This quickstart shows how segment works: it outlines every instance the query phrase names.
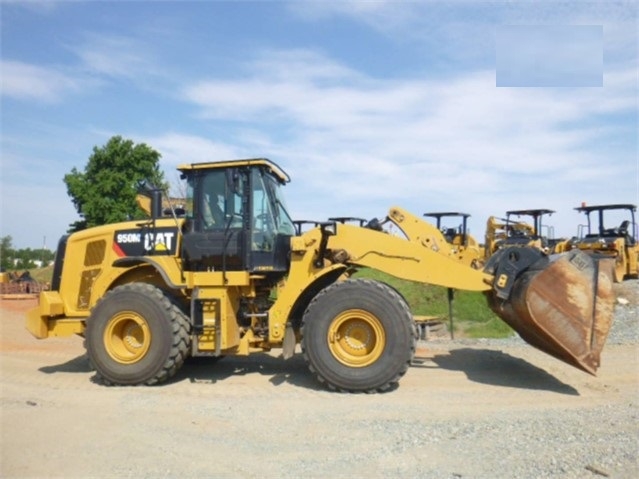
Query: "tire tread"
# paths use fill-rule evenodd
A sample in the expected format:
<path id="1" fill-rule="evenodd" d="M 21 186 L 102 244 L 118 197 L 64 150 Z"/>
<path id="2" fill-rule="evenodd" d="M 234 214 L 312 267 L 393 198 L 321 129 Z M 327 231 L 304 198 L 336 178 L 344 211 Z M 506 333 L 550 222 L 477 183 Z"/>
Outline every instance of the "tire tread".
<path id="1" fill-rule="evenodd" d="M 110 290 L 96 303 L 96 307 L 101 303 L 124 291 L 132 292 L 146 296 L 155 300 L 164 309 L 166 317 L 170 319 L 172 331 L 172 341 L 170 353 L 162 366 L 154 376 L 133 385 L 157 385 L 171 378 L 180 368 L 189 354 L 190 334 L 189 335 L 190 325 L 189 319 L 185 314 L 170 297 L 159 288 L 153 285 L 145 283 L 128 283 Z M 94 363 L 91 354 L 87 354 L 91 368 L 95 371 L 101 383 L 108 386 L 121 385 L 117 381 L 113 381 L 104 377 Z M 84 346 L 88 353 L 87 338 L 84 338 Z M 90 315 L 86 325 L 92 320 Z"/>
<path id="2" fill-rule="evenodd" d="M 417 338 L 417 334 L 411 312 L 404 298 L 394 289 L 384 283 L 369 279 L 351 279 L 346 281 L 352 286 L 365 289 L 372 288 L 377 290 L 377 294 L 388 299 L 401 308 L 401 315 L 399 319 L 411 333 L 411 340 L 401 367 L 397 370 L 394 376 L 382 384 L 371 388 L 359 389 L 345 387 L 334 384 L 319 371 L 314 366 L 308 352 L 307 338 L 304 332 L 308 329 L 307 318 L 308 312 L 312 310 L 328 296 L 332 295 L 339 288 L 343 287 L 344 282 L 337 282 L 330 285 L 318 293 L 308 305 L 302 323 L 302 336 L 301 347 L 303 356 L 310 370 L 319 382 L 333 391 L 342 392 L 349 392 L 380 393 L 388 391 L 397 385 L 401 377 L 406 373 L 412 362 L 415 354 Z"/>

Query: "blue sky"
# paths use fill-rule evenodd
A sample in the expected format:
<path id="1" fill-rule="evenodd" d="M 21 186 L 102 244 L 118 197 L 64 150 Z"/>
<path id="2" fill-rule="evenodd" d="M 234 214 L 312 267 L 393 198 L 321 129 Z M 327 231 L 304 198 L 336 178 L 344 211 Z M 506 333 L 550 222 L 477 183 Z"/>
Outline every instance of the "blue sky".
<path id="1" fill-rule="evenodd" d="M 54 246 L 77 216 L 62 179 L 73 167 L 83 169 L 94 146 L 103 146 L 113 134 L 148 144 L 162 154 L 161 167 L 169 181 L 177 182 L 175 168 L 179 163 L 266 156 L 281 165 L 293 178 L 285 192 L 293 218 L 322 220 L 330 216 L 384 217 L 391 206 L 403 206 L 418 215 L 428 211 L 463 211 L 471 214 L 470 228 L 481 239 L 487 217 L 510 209 L 549 208 L 558 211 L 550 219 L 557 236 L 573 236 L 583 219 L 572 209 L 582 204 L 638 202 L 638 6 L 632 2 L 464 2 L 460 1 L 374 2 L 153 2 L 30 2 L 1 0 L 1 199 L 0 236 L 12 235 L 14 248 Z M 496 81 L 507 66 L 520 75 L 506 88 Z M 556 32 L 551 42 L 539 31 Z M 545 87 L 535 77 L 542 68 Z"/>

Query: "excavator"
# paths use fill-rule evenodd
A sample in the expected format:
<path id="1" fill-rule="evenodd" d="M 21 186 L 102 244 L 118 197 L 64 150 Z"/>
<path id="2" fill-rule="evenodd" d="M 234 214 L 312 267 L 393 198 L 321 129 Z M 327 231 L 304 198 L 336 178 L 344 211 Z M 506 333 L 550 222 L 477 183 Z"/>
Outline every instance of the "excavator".
<path id="1" fill-rule="evenodd" d="M 330 391 L 375 393 L 393 390 L 412 363 L 418 335 L 410 309 L 401 293 L 383 282 L 353 277 L 358 268 L 373 268 L 404 279 L 456 289 L 483 292 L 490 307 L 531 345 L 590 374 L 595 374 L 612 318 L 614 297 L 608 269 L 600 267 L 598 258 L 575 250 L 559 255 L 548 255 L 534 247 L 502 248 L 479 270 L 449 253 L 433 233 L 438 228 L 400 207 L 391 207 L 383 218 L 349 222 L 347 217 L 317 221 L 293 221 L 282 192 L 290 177 L 276 163 L 264 158 L 212 162 L 185 164 L 178 167 L 186 186 L 185 208 L 164 215 L 161 190 L 146 183 L 139 188 L 139 205 L 149 214 L 146 220 L 104 225 L 62 236 L 57 247 L 51 289 L 40 293 L 39 305 L 27 314 L 26 327 L 37 338 L 76 335 L 83 337 L 88 359 L 103 385 L 155 385 L 172 378 L 189 356 L 218 358 L 279 350 L 285 360 L 300 350 L 312 374 Z"/>

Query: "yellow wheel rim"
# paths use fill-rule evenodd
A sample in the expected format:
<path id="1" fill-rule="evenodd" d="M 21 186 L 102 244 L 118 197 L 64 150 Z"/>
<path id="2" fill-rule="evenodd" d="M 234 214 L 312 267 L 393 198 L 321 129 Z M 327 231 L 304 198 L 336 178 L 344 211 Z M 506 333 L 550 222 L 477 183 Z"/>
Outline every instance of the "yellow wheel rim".
<path id="1" fill-rule="evenodd" d="M 127 311 L 123 311 L 112 317 L 108 324 L 103 336 L 105 348 L 110 357 L 119 363 L 126 364 L 134 363 L 143 358 L 148 351 L 151 343 L 151 335 L 148 323 L 144 318 L 135 312 Z"/>
<path id="2" fill-rule="evenodd" d="M 385 331 L 380 321 L 375 315 L 363 310 L 353 309 L 342 313 L 335 318 L 329 327 L 327 339 L 329 348 L 333 356 L 341 363 L 350 367 L 366 367 L 376 362 L 383 353 L 386 343 Z"/>

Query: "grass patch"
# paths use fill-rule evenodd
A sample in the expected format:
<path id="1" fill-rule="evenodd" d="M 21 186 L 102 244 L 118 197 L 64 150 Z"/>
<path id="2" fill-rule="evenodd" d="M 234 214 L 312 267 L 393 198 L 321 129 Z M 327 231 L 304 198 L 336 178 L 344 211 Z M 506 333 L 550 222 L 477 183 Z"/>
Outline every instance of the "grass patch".
<path id="1" fill-rule="evenodd" d="M 37 282 L 42 283 L 50 283 L 52 279 L 53 269 L 53 265 L 49 266 L 30 270 L 31 275 Z"/>
<path id="2" fill-rule="evenodd" d="M 514 332 L 512 328 L 497 316 L 485 322 L 463 322 L 459 327 L 461 330 L 460 335 L 469 338 L 504 338 L 513 336 Z M 456 334 L 458 328 L 455 328 Z"/>

